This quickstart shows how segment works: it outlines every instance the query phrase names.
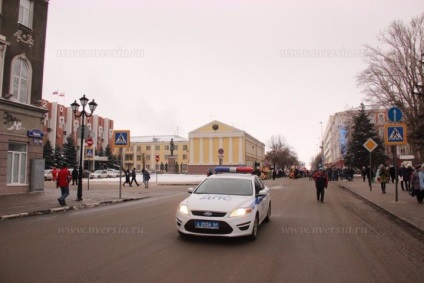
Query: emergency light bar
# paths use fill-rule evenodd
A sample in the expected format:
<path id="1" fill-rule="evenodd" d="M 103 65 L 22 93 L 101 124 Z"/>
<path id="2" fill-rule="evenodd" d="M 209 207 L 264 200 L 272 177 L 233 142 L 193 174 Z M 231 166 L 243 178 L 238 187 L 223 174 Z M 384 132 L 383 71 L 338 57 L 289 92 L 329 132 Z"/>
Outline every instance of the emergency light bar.
<path id="1" fill-rule="evenodd" d="M 251 167 L 216 167 L 215 169 L 215 173 L 251 173 L 253 172 L 253 168 Z"/>

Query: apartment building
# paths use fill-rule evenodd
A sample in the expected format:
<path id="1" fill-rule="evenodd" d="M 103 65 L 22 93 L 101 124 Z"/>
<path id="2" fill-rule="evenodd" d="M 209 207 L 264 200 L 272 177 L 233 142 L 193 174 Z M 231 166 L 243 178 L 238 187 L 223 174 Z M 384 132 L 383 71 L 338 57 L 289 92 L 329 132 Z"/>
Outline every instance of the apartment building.
<path id="1" fill-rule="evenodd" d="M 343 155 L 346 154 L 348 138 L 348 130 L 353 124 L 352 118 L 358 113 L 358 108 L 336 113 L 330 116 L 327 123 L 323 140 L 324 165 L 328 167 L 334 166 L 338 168 L 343 168 L 344 164 Z M 384 128 L 385 124 L 390 123 L 387 116 L 387 110 L 383 108 L 377 109 L 373 108 L 371 109 L 365 110 L 371 122 L 374 126 L 382 141 L 384 141 Z M 401 160 L 401 157 L 406 156 L 411 157 L 411 148 L 409 144 L 397 146 L 397 158 Z M 385 146 L 386 153 L 390 156 L 392 155 L 391 146 Z"/>
<path id="2" fill-rule="evenodd" d="M 43 147 L 43 123 L 47 110 L 41 106 L 45 46 L 48 6 L 48 0 L 0 0 L 0 114 L 4 121 L 0 125 L 0 194 L 10 194 L 44 190 L 43 174 L 44 170 Z"/>

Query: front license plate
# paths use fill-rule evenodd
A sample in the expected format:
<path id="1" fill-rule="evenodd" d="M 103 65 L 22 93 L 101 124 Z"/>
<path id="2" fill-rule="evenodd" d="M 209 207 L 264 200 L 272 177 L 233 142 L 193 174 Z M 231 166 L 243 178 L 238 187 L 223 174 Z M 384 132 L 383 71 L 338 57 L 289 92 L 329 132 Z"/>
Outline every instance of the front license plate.
<path id="1" fill-rule="evenodd" d="M 195 221 L 195 228 L 206 229 L 219 229 L 219 222 L 209 221 Z"/>

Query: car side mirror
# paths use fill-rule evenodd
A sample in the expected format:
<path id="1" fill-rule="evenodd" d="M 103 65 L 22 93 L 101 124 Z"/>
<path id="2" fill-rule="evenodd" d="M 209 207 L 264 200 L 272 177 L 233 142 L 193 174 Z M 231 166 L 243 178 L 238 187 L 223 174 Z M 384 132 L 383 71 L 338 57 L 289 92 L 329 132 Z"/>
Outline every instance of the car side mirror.
<path id="1" fill-rule="evenodd" d="M 192 192 L 193 194 L 194 188 L 190 187 L 192 188 L 188 188 L 187 191 L 187 192 L 191 194 Z"/>

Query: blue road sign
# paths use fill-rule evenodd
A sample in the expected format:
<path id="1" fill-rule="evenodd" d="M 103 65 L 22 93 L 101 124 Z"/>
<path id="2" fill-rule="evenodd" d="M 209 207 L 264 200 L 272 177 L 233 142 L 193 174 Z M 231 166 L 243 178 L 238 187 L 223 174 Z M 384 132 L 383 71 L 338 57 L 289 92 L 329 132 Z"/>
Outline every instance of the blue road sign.
<path id="1" fill-rule="evenodd" d="M 407 144 L 406 134 L 406 125 L 404 124 L 388 124 L 386 125 L 385 126 L 385 141 L 386 145 L 400 145 Z"/>
<path id="2" fill-rule="evenodd" d="M 116 147 L 128 147 L 130 144 L 130 131 L 126 130 L 118 130 L 113 132 L 113 138 L 115 146 Z"/>
<path id="3" fill-rule="evenodd" d="M 399 109 L 401 108 L 395 107 L 394 106 L 390 108 L 387 113 L 388 118 L 390 121 L 395 123 L 400 121 L 401 120 L 403 115 L 401 110 Z"/>

